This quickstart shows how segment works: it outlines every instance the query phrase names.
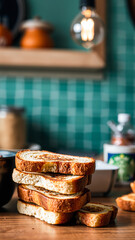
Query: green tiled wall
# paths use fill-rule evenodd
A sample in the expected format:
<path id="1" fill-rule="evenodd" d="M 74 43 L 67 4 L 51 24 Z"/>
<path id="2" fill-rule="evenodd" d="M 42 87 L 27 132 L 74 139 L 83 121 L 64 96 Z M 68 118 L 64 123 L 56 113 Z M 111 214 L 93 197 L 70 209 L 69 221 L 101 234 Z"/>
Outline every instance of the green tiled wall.
<path id="1" fill-rule="evenodd" d="M 109 0 L 108 3 L 107 50 L 107 77 L 101 82 L 90 81 L 73 79 L 65 79 L 61 80 L 57 79 L 26 79 L 20 78 L 12 79 L 0 78 L 0 104 L 24 105 L 27 109 L 28 127 L 28 138 L 29 142 L 37 142 L 42 144 L 43 148 L 52 149 L 78 149 L 86 151 L 94 150 L 97 151 L 102 151 L 103 143 L 108 141 L 110 137 L 110 132 L 106 124 L 107 120 L 111 119 L 115 121 L 119 112 L 129 112 L 132 116 L 133 123 L 135 126 L 135 40 L 135 32 L 127 10 L 126 1 L 122 0 Z M 30 0 L 29 3 L 32 7 L 30 12 L 30 16 L 35 15 L 36 11 L 40 11 L 42 18 L 44 14 L 43 7 L 39 5 L 42 1 Z M 70 45 L 72 44 L 69 37 L 68 43 L 70 47 L 75 47 Z M 56 41 L 58 37 L 54 35 Z"/>

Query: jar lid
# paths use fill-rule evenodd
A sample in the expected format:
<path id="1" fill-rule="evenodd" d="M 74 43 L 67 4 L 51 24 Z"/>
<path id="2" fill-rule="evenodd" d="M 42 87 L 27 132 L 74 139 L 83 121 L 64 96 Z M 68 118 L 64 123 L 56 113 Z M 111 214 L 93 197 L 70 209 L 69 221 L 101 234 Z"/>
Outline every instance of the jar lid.
<path id="1" fill-rule="evenodd" d="M 103 145 L 105 151 L 106 150 L 112 152 L 110 153 L 115 153 L 116 150 L 116 154 L 118 152 L 122 154 L 123 153 L 127 153 L 125 152 L 130 153 L 135 153 L 135 145 L 127 145 L 123 146 L 125 145 L 120 145 L 120 146 L 112 144 L 106 143 Z"/>
<path id="2" fill-rule="evenodd" d="M 42 28 L 49 32 L 52 32 L 54 29 L 53 25 L 46 21 L 41 20 L 40 17 L 35 17 L 35 18 L 27 20 L 22 23 L 21 28 L 23 30 L 31 28 Z"/>
<path id="3" fill-rule="evenodd" d="M 121 114 L 118 114 L 118 122 L 120 123 L 124 123 L 129 122 L 131 117 L 130 118 L 130 114 L 123 113 L 119 113 Z"/>
<path id="4" fill-rule="evenodd" d="M 7 159 L 8 158 L 15 157 L 15 154 L 17 153 L 10 151 L 4 150 L 0 150 L 0 160 L 2 160 L 6 158 Z"/>
<path id="5" fill-rule="evenodd" d="M 25 108 L 23 107 L 12 106 L 6 105 L 0 105 L 0 112 L 7 112 L 20 113 L 24 113 L 25 112 Z"/>

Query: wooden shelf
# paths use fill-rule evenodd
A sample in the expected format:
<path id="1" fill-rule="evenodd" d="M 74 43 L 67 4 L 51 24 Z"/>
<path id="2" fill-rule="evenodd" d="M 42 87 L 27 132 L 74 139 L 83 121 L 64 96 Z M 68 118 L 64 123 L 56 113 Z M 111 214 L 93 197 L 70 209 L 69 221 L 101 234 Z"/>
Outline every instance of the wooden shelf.
<path id="1" fill-rule="evenodd" d="M 105 41 L 93 50 L 89 52 L 71 50 L 55 49 L 43 49 L 29 50 L 18 48 L 0 48 L 0 75 L 12 76 L 16 75 L 23 76 L 34 76 L 45 77 L 43 76 L 51 77 L 55 76 L 56 77 L 74 77 L 83 78 L 81 77 L 88 78 L 92 77 L 94 78 L 101 79 L 103 76 L 103 71 L 106 67 L 105 54 Z M 106 4 L 106 0 L 97 0 L 97 12 L 100 14 L 101 18 L 105 21 Z"/>
<path id="2" fill-rule="evenodd" d="M 12 48 L 7 48 L 5 49 L 0 49 L 0 66 L 25 67 L 34 67 L 61 68 L 85 68 L 100 69 L 105 67 L 105 63 L 103 59 L 100 57 L 96 51 L 86 52 L 75 51 L 65 50 L 41 50 L 43 49 L 37 50 L 31 50 Z"/>

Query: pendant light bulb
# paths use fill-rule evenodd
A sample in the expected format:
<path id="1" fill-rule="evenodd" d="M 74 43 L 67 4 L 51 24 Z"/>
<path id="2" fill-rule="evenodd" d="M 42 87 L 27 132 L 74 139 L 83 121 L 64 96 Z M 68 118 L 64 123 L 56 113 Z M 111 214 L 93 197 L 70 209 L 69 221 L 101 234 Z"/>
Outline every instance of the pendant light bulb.
<path id="1" fill-rule="evenodd" d="M 94 45 L 96 45 L 103 41 L 104 35 L 104 25 L 101 19 L 97 13 L 95 11 L 95 1 L 93 0 L 81 0 L 80 2 L 80 6 L 81 12 L 76 16 L 71 25 L 71 29 L 70 30 L 72 38 L 77 44 L 82 46 L 87 49 L 91 49 Z"/>

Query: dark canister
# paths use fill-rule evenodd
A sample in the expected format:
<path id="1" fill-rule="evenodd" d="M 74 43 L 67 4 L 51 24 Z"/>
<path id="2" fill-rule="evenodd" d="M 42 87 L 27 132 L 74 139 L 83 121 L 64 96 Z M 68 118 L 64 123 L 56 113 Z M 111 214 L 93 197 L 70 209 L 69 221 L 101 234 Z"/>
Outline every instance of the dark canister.
<path id="1" fill-rule="evenodd" d="M 0 152 L 0 207 L 1 207 L 9 202 L 13 194 L 15 188 L 15 184 L 12 179 L 12 174 L 15 163 L 15 153 L 10 151 L 2 150 Z"/>

